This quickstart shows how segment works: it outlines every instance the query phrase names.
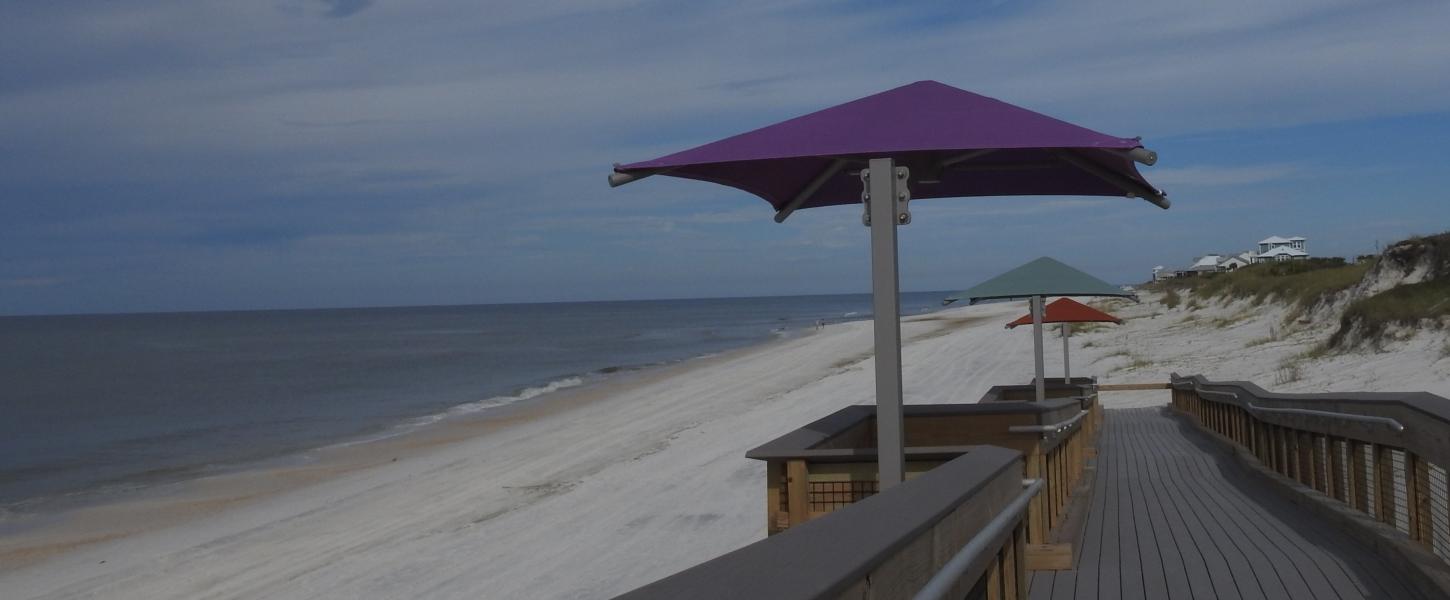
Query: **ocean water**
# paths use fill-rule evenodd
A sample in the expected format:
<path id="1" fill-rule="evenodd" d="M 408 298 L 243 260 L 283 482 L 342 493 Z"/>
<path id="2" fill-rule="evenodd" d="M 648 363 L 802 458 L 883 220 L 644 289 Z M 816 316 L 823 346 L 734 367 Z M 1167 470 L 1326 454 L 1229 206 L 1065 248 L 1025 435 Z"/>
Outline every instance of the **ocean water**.
<path id="1" fill-rule="evenodd" d="M 30 317 L 0 317 L 0 515 L 36 512 L 113 493 L 194 477 L 337 443 L 356 443 L 413 430 L 465 412 L 486 417 L 491 409 L 631 370 L 717 353 L 812 329 L 817 318 L 832 322 L 870 318 L 870 296 L 861 295 L 316 310 Z M 943 292 L 902 294 L 903 315 L 938 309 Z"/>

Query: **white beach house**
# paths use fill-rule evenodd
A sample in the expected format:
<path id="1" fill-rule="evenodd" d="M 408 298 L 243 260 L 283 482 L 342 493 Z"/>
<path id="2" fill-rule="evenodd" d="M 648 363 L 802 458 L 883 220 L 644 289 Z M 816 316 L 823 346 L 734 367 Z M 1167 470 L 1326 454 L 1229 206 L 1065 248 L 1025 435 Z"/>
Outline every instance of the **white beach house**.
<path id="1" fill-rule="evenodd" d="M 1300 236 L 1286 238 L 1278 236 L 1272 236 L 1258 242 L 1258 251 L 1252 262 L 1296 260 L 1308 259 L 1309 255 L 1307 251 L 1307 238 Z"/>

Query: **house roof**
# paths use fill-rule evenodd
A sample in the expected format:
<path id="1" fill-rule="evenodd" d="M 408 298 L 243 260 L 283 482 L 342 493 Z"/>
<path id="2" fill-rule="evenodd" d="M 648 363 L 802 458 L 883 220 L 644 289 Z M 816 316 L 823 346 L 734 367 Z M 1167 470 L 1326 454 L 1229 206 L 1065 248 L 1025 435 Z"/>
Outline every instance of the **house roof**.
<path id="1" fill-rule="evenodd" d="M 1270 257 L 1274 257 L 1282 255 L 1295 256 L 1308 256 L 1308 252 L 1287 247 L 1279 246 L 1259 255 L 1260 258 Z"/>
<path id="2" fill-rule="evenodd" d="M 1021 298 L 1036 296 L 1104 296 L 1136 298 L 1135 294 L 1103 281 L 1093 276 L 1048 257 L 1042 257 L 944 299 L 944 304 L 964 299 L 970 303 L 992 299 Z"/>
<path id="3" fill-rule="evenodd" d="M 1221 255 L 1211 254 L 1199 258 L 1192 266 L 1196 268 L 1205 266 L 1212 267 L 1216 266 L 1222 259 Z"/>
<path id="4" fill-rule="evenodd" d="M 1281 244 L 1290 242 L 1292 240 L 1277 236 L 1272 236 L 1260 241 L 1259 244 Z"/>
<path id="5" fill-rule="evenodd" d="M 1043 323 L 1067 323 L 1100 322 L 1122 323 L 1121 319 L 1105 312 L 1093 308 L 1069 298 L 1060 298 L 1044 306 Z M 1020 325 L 1032 325 L 1032 315 L 1029 313 L 1007 324 L 1005 328 L 1012 329 Z"/>
<path id="6" fill-rule="evenodd" d="M 1307 238 L 1300 236 L 1289 237 L 1289 241 L 1307 241 Z"/>

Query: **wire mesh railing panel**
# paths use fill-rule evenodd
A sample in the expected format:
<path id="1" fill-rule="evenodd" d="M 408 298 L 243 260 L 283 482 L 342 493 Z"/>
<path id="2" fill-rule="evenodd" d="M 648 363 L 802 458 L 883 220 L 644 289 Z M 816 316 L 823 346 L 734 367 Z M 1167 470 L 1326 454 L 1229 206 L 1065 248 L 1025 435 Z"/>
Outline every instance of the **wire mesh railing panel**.
<path id="1" fill-rule="evenodd" d="M 851 481 L 809 482 L 808 486 L 809 496 L 809 507 L 812 512 L 829 512 L 839 509 L 875 494 L 878 490 L 878 482 L 869 480 L 855 480 Z"/>
<path id="2" fill-rule="evenodd" d="M 1361 510 L 1378 518 L 1380 515 L 1378 503 L 1376 482 L 1378 481 L 1375 465 L 1374 448 L 1372 444 L 1363 444 L 1362 449 L 1363 470 L 1360 485 L 1364 486 L 1366 493 L 1364 493 L 1365 505 Z"/>
<path id="3" fill-rule="evenodd" d="M 1435 553 L 1443 558 L 1450 559 L 1450 489 L 1447 489 L 1447 471 L 1432 463 L 1428 465 L 1426 483 L 1429 488 L 1428 492 L 1430 503 L 1431 531 L 1431 546 Z"/>
<path id="4" fill-rule="evenodd" d="M 1351 486 L 1349 444 L 1343 440 L 1333 440 L 1331 444 L 1333 458 L 1339 466 L 1338 470 L 1339 478 L 1338 484 L 1340 493 L 1339 497 L 1348 502 L 1352 502 L 1353 492 Z"/>
<path id="5" fill-rule="evenodd" d="M 1407 534 L 1411 533 L 1410 522 L 1410 501 L 1408 495 L 1408 480 L 1407 463 L 1404 451 L 1392 448 L 1389 452 L 1391 495 L 1393 501 L 1394 527 L 1402 532 Z"/>

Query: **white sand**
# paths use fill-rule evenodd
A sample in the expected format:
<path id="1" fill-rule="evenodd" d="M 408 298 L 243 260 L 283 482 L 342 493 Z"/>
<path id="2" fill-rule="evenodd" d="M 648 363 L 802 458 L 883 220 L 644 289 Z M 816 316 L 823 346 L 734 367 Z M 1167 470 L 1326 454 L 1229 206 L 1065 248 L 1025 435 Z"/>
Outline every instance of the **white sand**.
<path id="1" fill-rule="evenodd" d="M 1160 303 L 1160 295 L 1148 293 L 1140 304 L 1116 301 L 1094 303 L 1127 320 L 1122 326 L 1107 326 L 1074 338 L 1074 366 L 1080 363 L 1104 383 L 1165 380 L 1170 373 L 1201 374 L 1213 380 L 1246 380 L 1272 391 L 1291 392 L 1348 391 L 1427 391 L 1450 398 L 1450 331 L 1424 330 L 1386 345 L 1381 351 L 1366 349 L 1314 358 L 1305 355 L 1337 329 L 1337 311 L 1322 310 L 1308 318 L 1285 325 L 1286 307 L 1270 303 L 1255 307 L 1250 301 L 1211 302 L 1192 310 L 1185 304 L 1170 310 Z M 1129 406 L 1126 396 L 1115 393 L 1105 398 L 1104 406 Z"/>
<path id="2" fill-rule="evenodd" d="M 870 322 L 835 325 L 805 337 L 683 365 L 572 393 L 516 418 L 507 427 L 456 425 L 421 449 L 402 442 L 369 450 L 372 459 L 341 461 L 335 476 L 309 479 L 299 488 L 282 474 L 259 474 L 229 485 L 288 490 L 198 511 L 204 516 L 176 524 L 147 525 L 144 532 L 88 544 L 0 572 L 0 597 L 9 598 L 103 597 L 108 598 L 597 598 L 620 593 L 764 537 L 763 464 L 743 458 L 744 451 L 843 406 L 873 402 Z M 1296 351 L 1286 342 L 1243 347 L 1273 316 L 1261 316 L 1226 329 L 1175 325 L 1186 313 L 1147 317 L 1163 307 L 1147 303 L 1121 310 L 1134 318 L 1127 325 L 1075 337 L 1074 372 L 1122 382 L 1164 381 L 1169 371 L 1258 381 L 1271 389 L 1428 389 L 1445 395 L 1447 362 L 1427 348 L 1420 361 L 1376 361 L 1372 355 L 1303 366 L 1304 381 L 1273 386 L 1278 362 Z M 910 403 L 974 402 L 990 385 L 1027 382 L 1032 374 L 1030 329 L 1004 330 L 1002 324 L 1026 310 L 1022 302 L 956 309 L 905 322 L 905 396 Z M 1104 395 L 1105 406 L 1162 404 L 1166 391 Z M 1060 339 L 1048 339 L 1048 375 L 1060 375 Z M 1140 354 L 1153 363 L 1125 371 L 1123 350 Z M 72 519 L 75 525 L 119 518 L 104 511 Z M 10 548 L 46 540 L 6 540 Z"/>

